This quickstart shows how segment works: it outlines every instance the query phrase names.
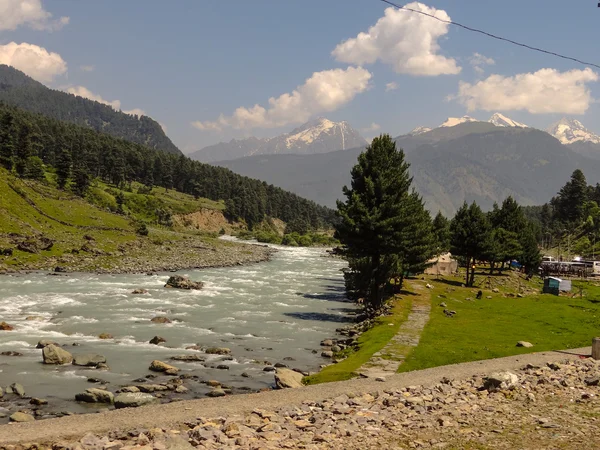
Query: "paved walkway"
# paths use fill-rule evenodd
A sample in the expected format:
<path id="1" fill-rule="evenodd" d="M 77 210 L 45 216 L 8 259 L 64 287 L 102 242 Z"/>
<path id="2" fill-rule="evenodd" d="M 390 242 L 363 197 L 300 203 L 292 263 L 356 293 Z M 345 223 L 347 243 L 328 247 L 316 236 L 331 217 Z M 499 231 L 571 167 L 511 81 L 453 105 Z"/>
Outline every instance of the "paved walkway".
<path id="1" fill-rule="evenodd" d="M 349 393 L 361 394 L 396 390 L 415 385 L 430 386 L 440 382 L 441 378 L 460 379 L 477 374 L 483 375 L 498 371 L 519 369 L 527 364 L 541 365 L 546 363 L 578 358 L 582 355 L 589 356 L 591 352 L 591 347 L 563 351 L 545 352 L 445 366 L 393 375 L 386 378 L 386 382 L 378 382 L 372 379 L 358 379 L 312 386 L 219 398 L 210 398 L 178 402 L 162 405 L 117 410 L 96 414 L 77 415 L 26 423 L 4 425 L 0 426 L 0 444 L 33 443 L 55 442 L 67 439 L 78 439 L 88 432 L 100 434 L 115 430 L 149 429 L 157 427 L 175 429 L 178 425 L 186 422 L 195 421 L 197 417 L 225 417 L 249 413 L 258 408 L 269 410 L 291 405 L 299 405 L 303 402 L 319 402 Z"/>
<path id="2" fill-rule="evenodd" d="M 423 282 L 410 282 L 410 288 L 420 294 L 412 299 L 412 305 L 411 310 L 407 319 L 400 327 L 399 331 L 381 351 L 375 353 L 368 362 L 363 365 L 358 371 L 363 377 L 370 378 L 374 378 L 385 377 L 396 373 L 399 367 L 408 355 L 419 343 L 422 332 L 429 319 L 431 308 L 431 295 L 430 291 Z"/>

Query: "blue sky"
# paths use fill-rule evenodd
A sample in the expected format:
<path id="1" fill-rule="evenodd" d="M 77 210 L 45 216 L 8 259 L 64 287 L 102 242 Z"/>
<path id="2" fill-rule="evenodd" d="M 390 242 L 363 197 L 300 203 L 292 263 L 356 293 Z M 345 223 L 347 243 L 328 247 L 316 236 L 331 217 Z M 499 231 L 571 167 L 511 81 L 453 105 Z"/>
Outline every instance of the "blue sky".
<path id="1" fill-rule="evenodd" d="M 384 16 L 387 5 L 377 0 L 233 0 L 229 2 L 202 0 L 127 0 L 77 1 L 69 0 L 0 0 L 0 63 L 10 63 L 52 87 L 106 101 L 125 111 L 142 111 L 162 123 L 175 143 L 184 151 L 192 151 L 216 142 L 249 135 L 270 136 L 289 130 L 309 118 L 324 116 L 334 120 L 346 120 L 368 137 L 383 131 L 397 136 L 419 125 L 436 126 L 450 116 L 470 115 L 485 120 L 497 110 L 514 119 L 542 129 L 564 116 L 575 116 L 593 131 L 600 132 L 599 69 L 584 72 L 585 66 L 526 50 L 454 27 L 446 29 L 434 20 L 406 12 L 392 14 L 370 33 L 368 43 L 352 42 L 337 46 L 368 31 Z M 505 0 L 501 2 L 464 0 L 432 1 L 416 7 L 441 9 L 455 21 L 599 64 L 600 12 L 596 1 L 580 0 L 574 2 Z M 473 64 L 473 54 L 480 54 L 478 69 Z M 329 97 L 331 82 L 337 86 L 335 95 Z M 423 62 L 423 53 L 429 53 L 430 62 Z M 269 98 L 276 99 L 269 109 Z"/>

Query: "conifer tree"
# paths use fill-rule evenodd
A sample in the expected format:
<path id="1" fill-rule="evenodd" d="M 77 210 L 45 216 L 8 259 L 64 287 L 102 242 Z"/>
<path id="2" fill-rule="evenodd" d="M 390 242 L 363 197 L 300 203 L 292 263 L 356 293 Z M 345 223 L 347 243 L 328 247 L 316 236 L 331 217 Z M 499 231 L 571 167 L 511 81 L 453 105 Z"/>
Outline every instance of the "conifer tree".
<path id="1" fill-rule="evenodd" d="M 14 119 L 12 114 L 6 111 L 0 118 L 0 165 L 10 171 L 13 169 L 14 163 Z"/>
<path id="2" fill-rule="evenodd" d="M 374 139 L 369 147 L 358 158 L 358 162 L 351 171 L 352 179 L 350 188 L 344 187 L 345 202 L 338 201 L 338 214 L 341 220 L 336 226 L 336 236 L 343 245 L 343 254 L 349 259 L 350 271 L 346 278 L 348 287 L 355 292 L 365 295 L 368 306 L 375 310 L 382 306 L 384 298 L 384 288 L 391 278 L 400 275 L 410 268 L 426 261 L 430 257 L 432 245 L 431 220 L 428 213 L 424 209 L 422 199 L 415 193 L 410 191 L 412 180 L 409 174 L 409 165 L 405 160 L 403 151 L 396 149 L 395 143 L 389 135 L 383 135 Z"/>
<path id="3" fill-rule="evenodd" d="M 435 244 L 436 248 L 436 254 L 440 255 L 449 251 L 450 247 L 450 221 L 439 211 L 433 220 L 432 228 L 433 232 L 436 242 Z"/>
<path id="4" fill-rule="evenodd" d="M 490 227 L 488 220 L 486 216 L 474 201 L 470 206 L 465 202 L 462 207 L 458 210 L 450 225 L 451 241 L 451 254 L 462 257 L 466 266 L 466 285 L 470 287 L 474 285 L 474 265 L 477 260 L 481 258 L 485 251 Z"/>
<path id="5" fill-rule="evenodd" d="M 61 189 L 64 189 L 68 181 L 71 176 L 72 163 L 71 152 L 67 148 L 63 148 L 58 155 L 56 163 L 56 170 L 58 187 Z"/>

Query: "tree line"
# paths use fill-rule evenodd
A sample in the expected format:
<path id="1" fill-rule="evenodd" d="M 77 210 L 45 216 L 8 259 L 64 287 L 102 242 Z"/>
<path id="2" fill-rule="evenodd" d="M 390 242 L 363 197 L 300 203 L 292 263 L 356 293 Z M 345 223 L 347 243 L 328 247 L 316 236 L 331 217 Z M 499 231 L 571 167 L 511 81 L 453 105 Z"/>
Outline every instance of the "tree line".
<path id="1" fill-rule="evenodd" d="M 529 271 L 535 270 L 541 260 L 537 239 L 539 232 L 536 224 L 527 218 L 522 207 L 510 197 L 487 214 L 474 202 L 469 205 L 465 203 L 450 221 L 439 212 L 433 220 L 426 209 L 422 198 L 412 187 L 412 181 L 404 153 L 388 134 L 376 138 L 359 157 L 351 172 L 351 186 L 342 188 L 346 199 L 337 203 L 340 221 L 336 226 L 335 236 L 342 244 L 338 251 L 348 260 L 349 266 L 345 274 L 346 291 L 351 298 L 362 299 L 368 309 L 374 312 L 380 309 L 389 295 L 402 286 L 403 279 L 408 275 L 423 271 L 433 257 L 451 251 L 467 270 L 465 283 L 471 287 L 474 282 L 474 265 L 482 260 L 488 262 L 491 270 L 503 271 L 507 261 L 516 259 Z"/>
<path id="2" fill-rule="evenodd" d="M 331 225 L 335 219 L 334 211 L 281 189 L 260 181 L 241 176 L 226 169 L 194 161 L 183 155 L 168 153 L 101 133 L 94 130 L 54 119 L 0 103 L 0 165 L 22 178 L 44 180 L 46 170 L 54 170 L 59 188 L 71 190 L 84 198 L 93 179 L 100 179 L 121 189 L 134 182 L 139 182 L 149 187 L 156 186 L 218 201 L 225 200 L 225 214 L 232 220 L 243 219 L 251 229 L 267 217 L 274 217 L 286 222 L 301 221 L 308 224 L 312 230 Z"/>

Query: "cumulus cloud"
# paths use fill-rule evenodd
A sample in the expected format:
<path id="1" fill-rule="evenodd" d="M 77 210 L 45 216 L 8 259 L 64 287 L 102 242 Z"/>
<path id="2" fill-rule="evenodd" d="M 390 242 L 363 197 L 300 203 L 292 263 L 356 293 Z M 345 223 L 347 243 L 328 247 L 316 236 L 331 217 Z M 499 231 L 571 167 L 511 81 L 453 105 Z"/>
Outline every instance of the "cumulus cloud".
<path id="1" fill-rule="evenodd" d="M 399 86 L 398 85 L 396 82 L 391 82 L 386 84 L 386 89 L 385 87 L 386 92 L 391 91 L 398 89 Z"/>
<path id="2" fill-rule="evenodd" d="M 58 53 L 49 52 L 44 48 L 32 44 L 24 43 L 19 44 L 12 42 L 5 45 L 0 45 L 0 64 L 4 64 L 15 67 L 35 79 L 41 82 L 50 82 L 57 76 L 64 74 L 67 70 L 67 64 Z"/>
<path id="3" fill-rule="evenodd" d="M 0 30 L 14 30 L 20 26 L 27 25 L 34 29 L 51 31 L 58 30 L 69 23 L 69 17 L 62 17 L 54 20 L 52 14 L 46 11 L 43 6 L 41 0 L 0 0 Z"/>
<path id="4" fill-rule="evenodd" d="M 92 72 L 95 70 L 95 66 L 91 65 L 82 65 L 81 67 L 80 65 L 80 70 L 84 72 Z"/>
<path id="5" fill-rule="evenodd" d="M 423 15 L 400 10 L 396 8 L 386 8 L 384 17 L 380 18 L 367 32 L 361 32 L 354 38 L 349 39 L 341 43 L 333 50 L 332 54 L 338 61 L 358 65 L 372 64 L 378 61 L 391 65 L 397 73 L 421 76 L 434 76 L 448 74 L 458 74 L 461 70 L 456 61 L 439 54 L 440 48 L 438 40 L 447 34 L 449 25 Z M 445 10 L 439 10 L 417 2 L 405 5 L 412 9 L 422 11 L 444 20 L 451 20 Z"/>
<path id="6" fill-rule="evenodd" d="M 599 75 L 590 69 L 561 72 L 554 69 L 546 68 L 533 73 L 518 74 L 511 77 L 506 77 L 499 75 L 492 75 L 485 79 L 474 84 L 463 82 L 459 83 L 459 91 L 457 95 L 452 97 L 467 107 L 469 111 L 477 110 L 498 111 L 524 110 L 534 114 L 560 113 L 569 114 L 584 114 L 593 101 L 588 83 L 598 81 Z"/>
<path id="7" fill-rule="evenodd" d="M 204 122 L 198 121 L 192 123 L 193 126 L 201 130 L 218 131 L 226 127 L 238 129 L 267 128 L 275 128 L 291 124 L 305 122 L 312 116 L 322 113 L 334 111 L 351 101 L 356 95 L 368 89 L 370 80 L 372 76 L 370 72 L 360 67 L 350 67 L 346 69 L 336 69 L 316 72 L 300 86 L 290 93 L 283 94 L 276 98 L 270 97 L 267 108 L 257 104 L 250 108 L 242 107 L 237 108 L 231 116 L 222 115 L 215 121 Z"/>
<path id="8" fill-rule="evenodd" d="M 491 58 L 485 56 L 479 53 L 474 53 L 469 61 L 473 68 L 477 73 L 481 74 L 485 71 L 484 66 L 495 65 L 495 60 Z"/>
<path id="9" fill-rule="evenodd" d="M 121 106 L 120 100 L 114 100 L 112 101 L 106 100 L 99 95 L 94 93 L 88 89 L 82 86 L 72 86 L 65 90 L 69 93 L 95 101 L 112 107 L 116 110 L 120 110 Z"/>

